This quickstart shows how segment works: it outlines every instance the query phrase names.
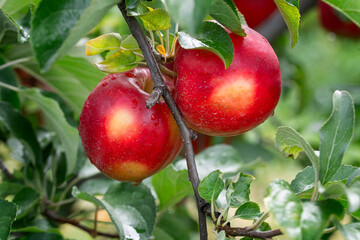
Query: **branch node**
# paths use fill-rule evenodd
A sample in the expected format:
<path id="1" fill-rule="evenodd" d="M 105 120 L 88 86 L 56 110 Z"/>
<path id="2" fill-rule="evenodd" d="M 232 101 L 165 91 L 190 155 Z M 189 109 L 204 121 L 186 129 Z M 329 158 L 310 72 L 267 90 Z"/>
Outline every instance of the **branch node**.
<path id="1" fill-rule="evenodd" d="M 189 128 L 190 134 L 190 136 L 192 140 L 196 140 L 197 138 L 197 134 L 194 130 L 190 129 Z"/>
<path id="2" fill-rule="evenodd" d="M 149 99 L 147 99 L 145 104 L 147 109 L 148 109 L 152 108 L 155 104 L 159 103 L 159 101 L 162 95 L 163 95 L 164 89 L 164 85 L 158 85 L 154 87 L 153 91 L 150 96 Z"/>

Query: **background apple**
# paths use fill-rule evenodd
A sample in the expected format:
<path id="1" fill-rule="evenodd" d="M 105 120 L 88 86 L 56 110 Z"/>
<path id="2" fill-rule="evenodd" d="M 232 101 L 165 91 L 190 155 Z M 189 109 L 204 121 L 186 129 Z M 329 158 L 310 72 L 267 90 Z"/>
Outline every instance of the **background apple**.
<path id="1" fill-rule="evenodd" d="M 176 82 L 176 92 L 175 99 L 185 119 L 191 127 L 202 133 L 215 136 L 231 136 L 240 134 L 255 127 L 272 115 L 280 96 L 281 88 L 281 76 L 279 63 L 277 57 L 269 43 L 258 33 L 248 27 L 244 27 L 247 36 L 243 37 L 230 33 L 235 50 L 234 58 L 232 63 L 227 70 L 221 59 L 211 51 L 197 49 L 187 50 L 179 47 L 175 56 L 175 62 L 178 75 Z"/>
<path id="2" fill-rule="evenodd" d="M 273 0 L 234 0 L 235 5 L 236 5 L 239 10 L 244 16 L 247 23 L 249 27 L 254 28 L 258 26 L 265 20 L 277 9 L 276 5 Z"/>
<path id="3" fill-rule="evenodd" d="M 106 75 L 88 97 L 83 108 L 80 118 L 79 131 L 86 154 L 94 165 L 103 173 L 112 178 L 122 181 L 140 182 L 143 179 L 152 175 L 172 162 L 182 148 L 182 141 L 176 124 L 165 102 L 162 100 L 156 105 L 150 109 L 145 109 L 145 102 L 153 88 L 151 77 L 150 73 L 148 69 L 138 68 L 125 73 L 113 74 Z M 167 82 L 170 89 L 173 90 L 173 85 L 171 81 Z"/>
<path id="4" fill-rule="evenodd" d="M 321 1 L 318 2 L 319 16 L 320 20 L 323 26 L 328 30 L 335 33 L 336 34 L 348 37 L 355 38 L 360 38 L 360 28 L 345 16 L 331 7 L 331 6 Z"/>

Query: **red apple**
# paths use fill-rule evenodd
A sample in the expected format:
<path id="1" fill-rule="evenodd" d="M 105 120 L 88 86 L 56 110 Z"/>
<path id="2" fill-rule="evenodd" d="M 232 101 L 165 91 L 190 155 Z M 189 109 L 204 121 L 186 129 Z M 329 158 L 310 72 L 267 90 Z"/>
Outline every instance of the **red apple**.
<path id="1" fill-rule="evenodd" d="M 277 9 L 276 5 L 273 0 L 234 0 L 235 5 L 236 5 L 239 10 L 244 16 L 247 23 L 249 27 L 254 28 L 258 26 L 265 20 Z"/>
<path id="2" fill-rule="evenodd" d="M 103 173 L 112 178 L 120 181 L 139 182 L 159 171 L 173 161 L 183 146 L 179 130 L 166 104 L 163 100 L 150 109 L 145 109 L 145 101 L 149 98 L 153 85 L 149 69 L 139 68 L 125 73 L 110 74 L 105 77 L 90 94 L 85 103 L 80 118 L 79 131 L 86 154 L 94 165 Z M 174 88 L 173 84 L 169 81 L 167 83 L 170 90 Z"/>
<path id="3" fill-rule="evenodd" d="M 242 37 L 232 33 L 229 34 L 235 49 L 233 63 L 226 69 L 221 59 L 210 51 L 199 49 L 193 49 L 189 50 L 178 47 L 175 57 L 177 74 L 175 99 L 185 119 L 190 126 L 197 131 L 208 135 L 219 136 L 233 136 L 247 131 L 257 126 L 272 115 L 281 93 L 281 76 L 279 62 L 276 55 L 267 40 L 254 30 L 244 26 L 247 37 Z"/>
<path id="4" fill-rule="evenodd" d="M 345 16 L 338 12 L 329 5 L 319 0 L 318 5 L 319 13 L 320 20 L 323 26 L 328 30 L 335 33 L 336 34 L 348 37 L 355 38 L 359 38 L 360 36 L 360 28 Z"/>

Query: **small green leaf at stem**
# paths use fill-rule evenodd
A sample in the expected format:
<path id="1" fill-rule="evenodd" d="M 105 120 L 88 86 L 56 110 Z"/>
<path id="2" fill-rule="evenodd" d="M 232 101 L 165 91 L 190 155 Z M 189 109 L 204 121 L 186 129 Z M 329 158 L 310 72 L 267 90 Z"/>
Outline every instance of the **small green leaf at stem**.
<path id="1" fill-rule="evenodd" d="M 111 55 L 105 60 L 99 63 L 94 63 L 95 66 L 100 70 L 104 72 L 111 73 L 116 73 L 123 72 L 127 71 L 136 67 L 137 65 L 136 60 L 137 62 L 137 57 L 132 51 L 128 50 L 124 50 L 122 51 L 118 51 Z"/>
<path id="2" fill-rule="evenodd" d="M 224 184 L 223 180 L 221 178 L 221 171 L 217 170 L 211 173 L 200 182 L 198 189 L 200 196 L 206 200 L 208 202 L 215 201 L 219 196 L 222 190 L 224 190 L 225 185 Z"/>
<path id="3" fill-rule="evenodd" d="M 228 33 L 221 26 L 216 23 L 212 22 L 204 22 L 198 34 L 193 36 L 188 34 L 184 32 L 179 32 L 178 37 L 180 45 L 185 49 L 205 49 L 210 51 L 214 53 L 219 56 L 224 63 L 225 67 L 228 68 L 233 61 L 234 49 L 231 39 Z"/>
<path id="4" fill-rule="evenodd" d="M 349 93 L 345 91 L 335 91 L 333 95 L 333 110 L 330 117 L 324 124 L 320 130 L 320 180 L 323 185 L 332 178 L 332 177 L 338 170 L 341 165 L 343 155 L 349 145 L 353 135 L 354 130 L 355 118 L 354 102 Z"/>
<path id="5" fill-rule="evenodd" d="M 262 214 L 261 214 L 259 205 L 257 203 L 249 201 L 250 202 L 246 202 L 243 204 L 237 209 L 235 213 L 235 217 L 243 219 L 252 220 L 256 220 L 261 217 Z"/>
<path id="6" fill-rule="evenodd" d="M 299 8 L 299 0 L 274 0 L 287 25 L 290 32 L 291 42 L 291 47 L 295 46 L 298 40 L 299 36 L 300 15 Z"/>
<path id="7" fill-rule="evenodd" d="M 255 179 L 253 176 L 240 173 L 240 174 L 236 182 L 232 182 L 227 190 L 226 197 L 227 195 L 227 200 L 231 208 L 232 207 L 239 207 L 244 203 L 249 201 L 250 187 L 251 182 Z"/>
<path id="8" fill-rule="evenodd" d="M 86 48 L 86 55 L 89 56 L 96 55 L 103 52 L 107 50 L 117 50 L 120 48 L 121 42 L 121 38 L 120 34 L 116 33 L 109 33 L 102 35 L 89 41 L 85 44 Z"/>

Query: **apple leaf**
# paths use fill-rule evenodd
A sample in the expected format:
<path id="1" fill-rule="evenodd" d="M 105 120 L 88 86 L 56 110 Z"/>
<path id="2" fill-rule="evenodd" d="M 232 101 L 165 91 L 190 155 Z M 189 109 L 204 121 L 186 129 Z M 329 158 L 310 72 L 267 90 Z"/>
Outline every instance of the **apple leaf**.
<path id="1" fill-rule="evenodd" d="M 191 184 L 188 180 L 188 175 L 187 170 L 180 170 L 178 171 L 174 169 L 173 165 L 168 166 L 168 167 L 154 175 L 152 179 L 152 184 L 158 197 L 160 202 L 159 206 L 160 210 L 163 209 L 167 209 L 171 207 L 177 203 L 185 197 L 191 195 L 193 191 Z"/>
<path id="2" fill-rule="evenodd" d="M 246 24 L 243 17 L 236 7 L 233 1 L 231 0 L 215 0 L 211 6 L 209 13 L 209 15 L 219 22 L 221 24 L 226 28 L 232 32 L 241 36 L 246 36 L 246 32 L 245 34 L 243 27 L 242 29 L 242 24 Z"/>
<path id="3" fill-rule="evenodd" d="M 360 209 L 360 184 L 356 183 L 349 187 L 346 187 L 344 183 L 338 182 L 340 183 L 335 183 L 330 185 L 322 194 L 322 197 L 323 195 L 325 199 L 337 199 L 343 196 L 343 195 L 347 198 L 345 198 L 348 202 L 348 211 L 351 213 L 355 212 Z"/>
<path id="4" fill-rule="evenodd" d="M 265 202 L 274 216 L 276 220 L 280 225 L 292 239 L 301 240 L 309 240 L 320 239 L 323 231 L 327 226 L 330 217 L 334 215 L 340 218 L 342 217 L 344 213 L 343 206 L 338 202 L 332 199 L 323 201 L 313 202 L 301 202 L 292 191 L 290 185 L 283 180 L 275 180 L 270 185 L 267 191 Z"/>
<path id="5" fill-rule="evenodd" d="M 234 48 L 230 37 L 226 31 L 219 25 L 213 22 L 204 22 L 204 23 L 199 32 L 196 36 L 192 36 L 184 32 L 179 32 L 178 35 L 180 45 L 185 49 L 205 49 L 210 51 L 218 55 L 224 63 L 226 69 L 228 68 L 232 62 L 234 53 Z"/>
<path id="6" fill-rule="evenodd" d="M 17 215 L 16 219 L 18 220 L 24 217 L 28 214 L 29 211 L 34 210 L 36 204 L 39 203 L 40 199 L 41 196 L 33 189 L 28 187 L 25 187 L 16 194 L 13 200 L 14 203 L 18 206 Z"/>
<path id="7" fill-rule="evenodd" d="M 344 225 L 341 225 L 339 221 L 335 220 L 335 225 L 338 230 L 340 230 L 341 234 L 345 237 L 346 240 L 356 240 L 360 239 L 360 222 L 352 223 Z"/>
<path id="8" fill-rule="evenodd" d="M 11 90 L 5 88 L 1 88 L 0 91 L 0 99 L 3 101 L 9 102 L 13 107 L 20 110 L 21 105 L 20 104 L 20 99 L 18 93 Z M 1 70 L 0 71 L 0 82 L 8 84 L 13 86 L 17 86 L 18 85 L 15 73 L 12 68 L 6 68 Z M 0 65 L 2 65 L 6 63 L 5 59 L 0 55 Z"/>
<path id="9" fill-rule="evenodd" d="M 259 205 L 257 203 L 249 201 L 244 203 L 237 209 L 235 213 L 235 217 L 243 219 L 252 220 L 256 220 L 262 216 Z"/>
<path id="10" fill-rule="evenodd" d="M 320 129 L 320 181 L 324 184 L 332 178 L 332 177 L 340 167 L 343 155 L 350 143 L 354 131 L 355 117 L 355 113 L 353 100 L 349 93 L 345 91 L 335 91 L 333 97 L 333 110 L 330 117 Z"/>
<path id="11" fill-rule="evenodd" d="M 174 19 L 185 31 L 191 35 L 193 35 L 199 31 L 203 21 L 208 14 L 210 7 L 214 0 L 181 0 L 183 1 L 175 0 L 164 0 L 167 9 L 169 13 Z"/>
<path id="12" fill-rule="evenodd" d="M 124 51 L 119 51 L 114 53 L 108 57 L 107 58 L 107 59 L 99 63 L 94 63 L 95 66 L 100 70 L 104 72 L 111 73 L 115 73 L 124 72 L 134 68 L 137 66 L 137 62 L 138 58 L 137 57 L 132 51 L 128 50 L 122 50 Z"/>
<path id="13" fill-rule="evenodd" d="M 322 1 L 327 3 L 333 7 L 337 10 L 341 12 L 354 22 L 356 24 L 360 27 L 360 11 L 359 13 L 360 5 L 360 1 L 356 0 L 345 0 L 347 1 L 339 0 L 322 0 Z"/>
<path id="14" fill-rule="evenodd" d="M 31 41 L 35 56 L 39 64 L 42 71 L 47 71 L 54 61 L 64 56 L 73 45 L 82 37 L 98 24 L 98 23 L 111 7 L 118 3 L 118 0 L 104 0 L 100 1 L 86 0 L 81 1 L 65 0 L 59 0 L 55 1 L 51 0 L 42 0 L 39 4 L 33 17 L 31 25 Z"/>
<path id="15" fill-rule="evenodd" d="M 198 189 L 200 196 L 203 198 L 208 202 L 215 201 L 219 196 L 223 189 L 224 189 L 225 185 L 222 179 L 221 178 L 221 171 L 217 170 L 211 173 L 200 182 Z"/>
<path id="16" fill-rule="evenodd" d="M 26 41 L 29 37 L 27 32 L 12 19 L 4 10 L 0 9 L 0 46 L 8 45 L 9 44 L 22 43 Z"/>
<path id="17" fill-rule="evenodd" d="M 313 167 L 308 166 L 301 171 L 297 174 L 295 179 L 291 182 L 291 186 L 294 192 L 299 195 L 300 193 L 302 197 L 303 197 L 307 196 L 309 192 L 309 198 L 311 197 L 313 186 L 314 188 L 314 182 L 315 180 Z M 339 169 L 336 173 L 328 182 L 325 186 L 327 186 L 335 182 L 339 182 L 340 181 L 345 183 L 354 172 L 355 174 L 355 172 L 357 168 L 353 166 L 349 165 L 344 165 L 342 164 Z"/>
<path id="18" fill-rule="evenodd" d="M 299 0 L 274 0 L 287 25 L 290 32 L 291 42 L 291 47 L 294 47 L 298 41 L 299 35 L 300 14 L 299 9 Z"/>
<path id="19" fill-rule="evenodd" d="M 137 42 L 135 38 L 131 35 L 128 36 L 124 39 L 123 40 L 121 43 L 121 48 L 123 48 L 127 50 L 139 50 L 139 47 Z"/>
<path id="20" fill-rule="evenodd" d="M 100 199 L 86 192 L 81 192 L 75 187 L 73 188 L 72 193 L 74 197 L 94 203 L 96 205 L 103 207 L 108 213 L 112 221 L 115 225 L 121 239 L 134 239 L 147 240 L 151 235 L 155 224 L 156 210 L 155 201 L 149 189 L 143 185 L 135 186 L 129 183 L 117 183 L 110 186 L 110 187 L 105 194 L 103 199 Z"/>
<path id="21" fill-rule="evenodd" d="M 255 179 L 253 176 L 240 173 L 240 174 L 236 182 L 231 182 L 228 189 L 227 190 L 226 195 L 227 201 L 231 207 L 239 207 L 244 203 L 249 201 L 250 187 L 251 182 Z"/>
<path id="22" fill-rule="evenodd" d="M 136 8 L 136 7 L 140 2 L 142 0 L 125 0 L 127 9 L 130 10 L 128 9 L 132 9 Z"/>
<path id="23" fill-rule="evenodd" d="M 5 102 L 0 102 L 0 121 L 1 125 L 5 126 L 8 131 L 24 145 L 27 153 L 30 160 L 33 164 L 38 163 L 40 164 L 42 160 L 41 149 L 32 126 L 29 120 L 21 113 L 17 110 L 13 109 L 11 105 Z"/>
<path id="24" fill-rule="evenodd" d="M 1 4 L 1 8 L 5 11 L 11 16 L 15 19 L 19 19 L 21 18 L 29 11 L 30 7 L 31 4 L 35 4 L 35 1 L 33 0 L 19 0 L 15 1 L 9 0 L 2 0 L 0 6 Z"/>
<path id="25" fill-rule="evenodd" d="M 35 232 L 35 233 L 28 235 L 27 234 L 26 240 L 64 240 L 64 238 L 59 233 L 55 232 Z"/>
<path id="26" fill-rule="evenodd" d="M 144 23 L 144 27 L 149 30 L 168 30 L 171 26 L 171 18 L 169 14 L 163 9 L 156 9 L 144 14 L 139 16 L 140 18 L 143 22 Z"/>
<path id="27" fill-rule="evenodd" d="M 12 224 L 16 217 L 17 207 L 14 203 L 6 201 L 7 200 L 1 199 L 0 200 L 0 213 L 1 211 L 0 218 L 0 239 L 8 239 L 10 232 L 10 231 Z"/>
<path id="28" fill-rule="evenodd" d="M 96 55 L 104 51 L 109 50 L 117 50 L 120 48 L 121 42 L 121 38 L 120 34 L 116 33 L 109 33 L 102 35 L 89 41 L 85 44 L 86 48 L 86 55 L 89 56 Z"/>
<path id="29" fill-rule="evenodd" d="M 224 144 L 217 144 L 206 149 L 200 153 L 196 155 L 196 161 L 200 180 L 204 178 L 209 174 L 214 171 L 218 169 L 223 173 L 224 177 L 233 176 L 237 174 L 241 169 L 244 163 L 236 149 L 233 146 Z M 175 165 L 175 169 L 187 169 L 186 161 L 187 160 L 183 159 L 178 161 Z"/>
<path id="30" fill-rule="evenodd" d="M 297 158 L 300 152 L 304 151 L 307 156 L 314 167 L 315 171 L 318 171 L 319 167 L 319 159 L 310 145 L 297 131 L 290 127 L 279 127 L 276 134 L 275 143 L 276 148 L 281 152 L 287 157 L 291 157 L 295 159 Z"/>
<path id="31" fill-rule="evenodd" d="M 67 175 L 72 174 L 76 165 L 77 159 L 78 145 L 80 144 L 80 140 L 77 129 L 69 124 L 65 119 L 64 114 L 60 108 L 58 103 L 54 100 L 50 98 L 46 97 L 41 94 L 39 89 L 33 88 L 25 89 L 19 91 L 19 93 L 36 103 L 43 112 L 46 120 L 46 124 L 49 129 L 55 131 L 61 143 L 66 156 L 67 166 Z"/>

